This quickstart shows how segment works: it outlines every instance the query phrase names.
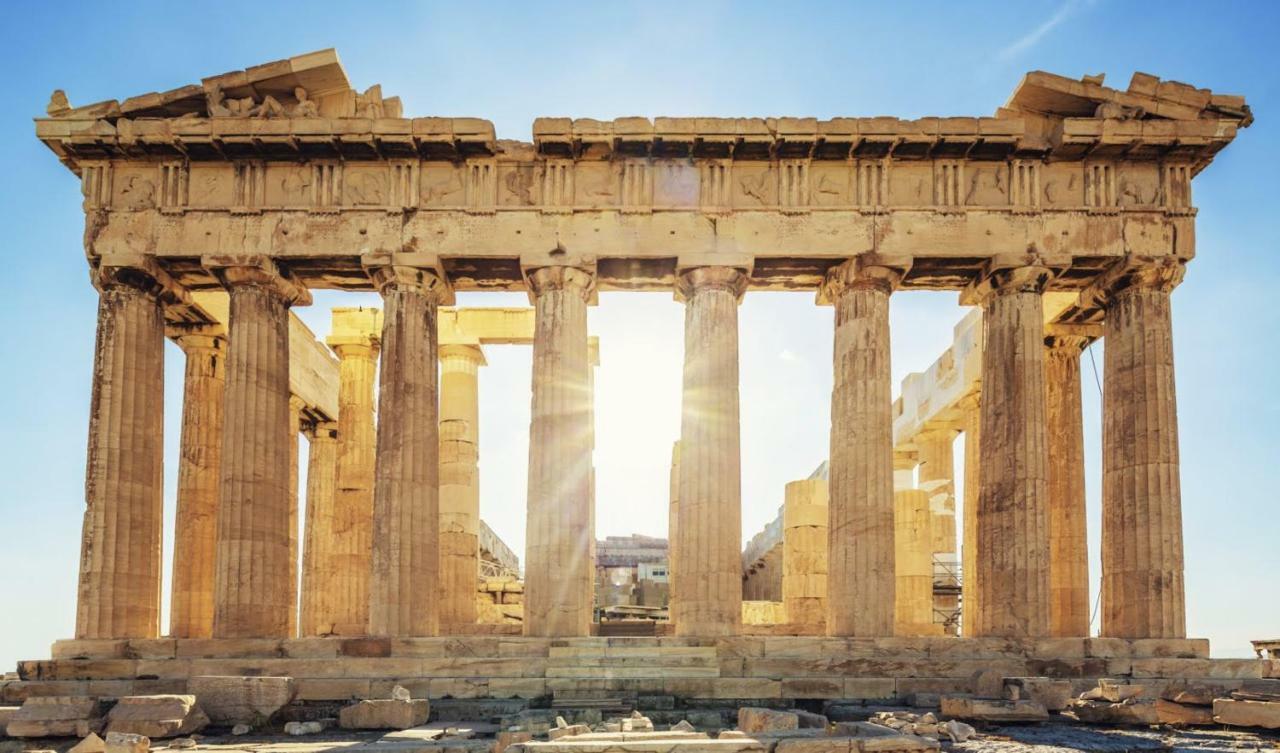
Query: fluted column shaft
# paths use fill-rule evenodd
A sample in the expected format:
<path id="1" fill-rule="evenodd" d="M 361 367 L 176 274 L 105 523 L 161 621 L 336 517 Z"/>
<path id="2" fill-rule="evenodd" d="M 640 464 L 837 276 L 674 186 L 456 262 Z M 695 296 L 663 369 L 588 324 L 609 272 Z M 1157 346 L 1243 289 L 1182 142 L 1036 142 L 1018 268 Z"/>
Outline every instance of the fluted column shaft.
<path id="1" fill-rule="evenodd" d="M 186 357 L 179 459 L 169 635 L 175 638 L 208 638 L 212 636 L 214 604 L 214 571 L 225 386 L 226 337 L 218 334 L 191 333 L 179 335 L 177 341 Z"/>
<path id="2" fill-rule="evenodd" d="M 821 630 L 825 627 L 827 588 L 828 490 L 826 479 L 806 479 L 788 483 L 785 488 L 783 519 L 782 597 L 787 623 L 810 630 Z"/>
<path id="3" fill-rule="evenodd" d="M 1050 634 L 1059 637 L 1089 636 L 1089 595 L 1083 435 L 1081 393 L 1080 354 L 1088 342 L 1087 338 L 1073 335 L 1046 336 L 1045 367 L 1048 462 L 1048 506 L 1050 541 Z"/>
<path id="4" fill-rule="evenodd" d="M 835 318 L 829 473 L 829 556 L 827 633 L 834 636 L 882 637 L 895 633 L 895 542 L 889 314 L 889 297 L 901 274 L 884 267 L 863 267 L 852 259 L 830 270 L 825 283 L 826 294 L 835 306 Z"/>
<path id="5" fill-rule="evenodd" d="M 289 404 L 289 425 L 290 429 L 289 442 L 289 556 L 289 621 L 286 634 L 291 637 L 298 636 L 299 564 L 299 468 L 300 446 L 299 435 L 302 429 L 302 415 L 305 405 L 301 399 L 296 396 L 291 396 Z"/>
<path id="6" fill-rule="evenodd" d="M 1041 267 L 1023 267 L 995 272 L 988 281 L 983 303 L 984 349 L 981 411 L 980 486 L 977 513 L 977 562 L 979 605 L 975 634 L 986 636 L 1043 636 L 1049 633 L 1049 553 L 1042 291 L 1050 273 Z"/>
<path id="7" fill-rule="evenodd" d="M 977 614 L 980 610 L 978 580 L 977 511 L 980 482 L 980 397 L 977 392 L 961 400 L 958 406 L 963 424 L 964 448 L 963 523 L 962 564 L 962 636 L 971 637 L 975 635 Z"/>
<path id="8" fill-rule="evenodd" d="M 373 521 L 372 579 L 370 583 L 369 627 L 372 634 L 384 636 L 430 636 L 439 633 L 439 471 L 437 310 L 445 285 L 432 271 L 391 265 L 374 270 L 374 279 L 384 299 L 384 312 Z"/>
<path id="9" fill-rule="evenodd" d="M 669 476 L 669 508 L 667 565 L 668 579 L 668 611 L 669 615 L 674 613 L 674 605 L 678 598 L 676 586 L 676 574 L 679 558 L 678 553 L 679 491 L 680 445 L 678 440 L 673 443 Z"/>
<path id="10" fill-rule="evenodd" d="M 136 269 L 102 270 L 97 281 L 100 292 L 92 392 L 76 626 L 77 639 L 146 638 L 159 636 L 163 512 L 163 366 L 164 320 L 162 307 L 154 281 Z"/>
<path id="11" fill-rule="evenodd" d="M 479 419 L 478 404 L 478 370 L 485 360 L 479 345 L 448 345 L 439 347 L 440 369 L 440 478 L 439 483 L 440 529 L 440 620 L 442 632 L 463 632 L 476 622 L 476 597 L 479 568 L 479 499 L 478 438 Z"/>
<path id="12" fill-rule="evenodd" d="M 375 406 L 374 397 L 378 350 L 377 343 L 366 337 L 360 342 L 336 342 L 330 337 L 329 344 L 339 358 L 338 436 L 335 481 L 333 564 L 327 576 L 332 596 L 332 612 L 322 616 L 321 621 L 332 623 L 332 633 L 339 635 L 364 635 L 368 632 L 373 540 L 375 450 Z"/>
<path id="13" fill-rule="evenodd" d="M 931 545 L 933 539 L 928 492 L 917 488 L 903 488 L 895 491 L 894 529 L 895 565 L 894 634 L 902 636 L 940 635 L 941 628 L 933 623 L 933 577 Z"/>
<path id="14" fill-rule="evenodd" d="M 529 452 L 524 635 L 530 636 L 568 637 L 589 635 L 593 608 L 594 564 L 591 560 L 591 446 L 587 304 L 594 280 L 588 272 L 568 267 L 548 267 L 535 270 L 528 276 L 535 307 L 530 440 Z"/>
<path id="15" fill-rule="evenodd" d="M 742 624 L 740 419 L 739 406 L 738 305 L 747 283 L 744 273 L 728 267 L 701 267 L 682 273 L 677 282 L 679 292 L 686 302 L 677 536 L 680 567 L 676 574 L 677 601 L 672 615 L 677 636 L 736 635 Z"/>
<path id="16" fill-rule="evenodd" d="M 953 561 L 957 550 L 957 530 L 955 513 L 954 466 L 953 442 L 958 432 L 947 427 L 920 432 L 913 441 L 918 449 L 919 459 L 917 486 L 928 493 L 930 501 L 932 552 L 934 558 L 944 561 Z"/>
<path id="17" fill-rule="evenodd" d="M 310 299 L 306 292 L 280 276 L 270 261 L 216 269 L 230 297 L 227 372 L 216 553 L 214 638 L 287 637 L 294 589 L 290 582 L 290 458 L 289 305 Z"/>
<path id="18" fill-rule="evenodd" d="M 1132 272 L 1111 294 L 1106 311 L 1104 362 L 1102 582 L 1102 635 L 1129 638 L 1176 638 L 1185 637 L 1185 601 L 1178 434 L 1174 373 L 1170 292 L 1183 276 L 1181 264 L 1154 265 Z"/>
<path id="19" fill-rule="evenodd" d="M 327 575 L 335 567 L 333 554 L 335 523 L 337 437 L 337 424 L 333 422 L 314 423 L 308 430 L 309 446 L 305 517 L 303 540 L 302 581 L 300 600 L 300 633 L 304 638 L 331 634 L 333 622 L 326 618 L 332 613 L 332 593 L 326 589 L 333 579 Z"/>

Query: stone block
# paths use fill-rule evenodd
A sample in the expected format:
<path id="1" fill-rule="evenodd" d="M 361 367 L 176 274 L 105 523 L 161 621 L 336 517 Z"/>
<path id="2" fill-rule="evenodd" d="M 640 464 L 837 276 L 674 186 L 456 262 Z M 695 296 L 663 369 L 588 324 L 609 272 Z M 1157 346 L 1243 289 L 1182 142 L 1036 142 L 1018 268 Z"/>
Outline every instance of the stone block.
<path id="1" fill-rule="evenodd" d="M 0 706 L 0 736 L 5 736 L 7 726 L 11 718 L 16 714 L 20 707 L 18 706 Z"/>
<path id="2" fill-rule="evenodd" d="M 1216 699 L 1213 704 L 1213 720 L 1218 723 L 1233 726 L 1258 727 L 1269 729 L 1280 729 L 1280 702 L 1274 702 L 1228 699 Z"/>
<path id="3" fill-rule="evenodd" d="M 1004 678 L 1003 689 L 1005 698 L 1011 700 L 1031 700 L 1040 702 L 1050 711 L 1062 711 L 1073 698 L 1074 685 L 1071 681 L 1037 677 L 1017 677 L 1015 678 Z"/>
<path id="4" fill-rule="evenodd" d="M 105 741 L 95 733 L 91 732 L 68 750 L 68 753 L 105 753 Z"/>
<path id="5" fill-rule="evenodd" d="M 401 730 L 425 724 L 429 718 L 430 706 L 427 699 L 402 700 L 384 699 L 358 701 L 339 710 L 339 725 L 344 729 L 380 729 Z"/>
<path id="6" fill-rule="evenodd" d="M 943 696 L 940 700 L 940 712 L 947 717 L 994 722 L 1031 722 L 1048 720 L 1048 712 L 1044 705 L 1038 702 L 1029 700 L 999 700 L 979 699 L 968 696 Z"/>
<path id="7" fill-rule="evenodd" d="M 141 735 L 151 738 L 159 738 L 190 735 L 204 728 L 210 720 L 198 705 L 194 695 L 151 695 L 147 696 L 129 696 L 120 699 L 107 715 L 106 729 L 108 733 L 115 732 Z"/>
<path id="8" fill-rule="evenodd" d="M 281 709 L 293 701 L 296 695 L 296 686 L 292 677 L 208 676 L 194 676 L 188 682 L 188 691 L 195 696 L 200 707 L 213 723 L 223 726 L 246 724 L 253 726 L 264 724 Z"/>
<path id="9" fill-rule="evenodd" d="M 821 738 L 785 738 L 778 740 L 774 748 L 774 753 L 856 753 L 860 750 L 850 738 L 834 737 L 823 737 Z"/>
<path id="10" fill-rule="evenodd" d="M 1137 698 L 1130 698 L 1121 702 L 1112 702 L 1095 700 L 1079 699 L 1072 702 L 1064 712 L 1084 723 L 1119 725 L 1151 725 L 1159 722 L 1154 702 Z"/>
<path id="11" fill-rule="evenodd" d="M 1081 694 L 1080 699 L 1091 701 L 1103 701 L 1113 703 L 1118 703 L 1126 700 L 1138 698 L 1144 694 L 1146 689 L 1144 685 L 1136 684 L 1129 684 L 1122 680 L 1106 678 L 1100 678 L 1096 688 Z"/>
<path id="12" fill-rule="evenodd" d="M 148 753 L 150 746 L 150 739 L 143 735 L 119 732 L 108 732 L 106 735 L 104 749 L 106 753 Z"/>
<path id="13" fill-rule="evenodd" d="M 566 725 L 554 727 L 548 730 L 547 735 L 550 740 L 557 740 L 564 737 L 569 737 L 586 734 L 590 732 L 590 727 L 584 724 Z"/>
<path id="14" fill-rule="evenodd" d="M 503 731 L 498 733 L 496 740 L 494 744 L 493 753 L 503 753 L 511 746 L 517 743 L 530 742 L 533 738 L 533 733 L 525 731 Z"/>
<path id="15" fill-rule="evenodd" d="M 1212 706 L 1182 704 L 1160 698 L 1155 701 L 1155 709 L 1158 723 L 1164 724 L 1188 726 L 1201 725 L 1210 725 L 1214 724 Z"/>
<path id="16" fill-rule="evenodd" d="M 1197 683 L 1177 682 L 1166 687 L 1160 694 L 1161 699 L 1182 705 L 1211 707 L 1214 699 L 1228 696 L 1228 690 L 1225 685 Z"/>
<path id="17" fill-rule="evenodd" d="M 1130 642 L 1131 656 L 1135 658 L 1196 658 L 1207 659 L 1210 655 L 1210 648 L 1208 639 L 1172 639 L 1156 638 L 1154 639 L 1135 639 Z"/>
<path id="18" fill-rule="evenodd" d="M 880 701 L 894 699 L 896 691 L 896 680 L 892 678 L 871 678 L 851 677 L 844 679 L 844 685 L 843 692 L 839 697 L 848 699 Z"/>
<path id="19" fill-rule="evenodd" d="M 756 733 L 798 729 L 800 725 L 799 717 L 795 713 L 764 708 L 754 707 L 743 707 L 738 710 L 738 729 L 749 734 Z"/>
<path id="20" fill-rule="evenodd" d="M 1231 693 L 1231 697 L 1242 700 L 1269 701 L 1280 701 L 1280 679 L 1247 679 L 1242 682 L 1237 690 Z M 1219 695 L 1225 696 L 1226 692 Z"/>
<path id="21" fill-rule="evenodd" d="M 40 737 L 83 737 L 102 728 L 101 707 L 97 699 L 84 697 L 43 696 L 28 698 L 10 720 L 6 727 L 7 736 L 19 738 Z"/>
<path id="22" fill-rule="evenodd" d="M 783 697 L 795 699 L 825 699 L 842 697 L 844 692 L 844 679 L 837 677 L 830 678 L 805 677 L 801 678 L 782 678 L 781 683 L 781 692 Z"/>

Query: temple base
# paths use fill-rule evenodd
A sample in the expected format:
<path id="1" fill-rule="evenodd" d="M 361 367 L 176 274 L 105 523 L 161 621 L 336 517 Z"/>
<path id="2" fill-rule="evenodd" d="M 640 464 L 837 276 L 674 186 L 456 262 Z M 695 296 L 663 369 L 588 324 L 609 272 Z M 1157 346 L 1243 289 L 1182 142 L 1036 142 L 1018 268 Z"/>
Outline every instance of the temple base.
<path id="1" fill-rule="evenodd" d="M 294 677 L 302 701 L 332 701 L 363 697 L 387 697 L 396 683 L 409 688 L 416 697 L 572 699 L 646 695 L 699 699 L 830 699 L 908 701 L 918 694 L 973 693 L 976 673 L 993 670 L 1007 677 L 1044 676 L 1078 681 L 1080 691 L 1095 685 L 1098 678 L 1129 678 L 1157 693 L 1170 682 L 1202 681 L 1231 689 L 1247 678 L 1280 677 L 1280 659 L 1210 659 L 1207 639 L 1139 640 L 1096 638 L 1015 639 L 946 637 L 859 639 L 813 637 L 751 636 L 709 639 L 666 637 L 605 637 L 553 639 L 498 635 L 430 638 L 183 639 L 60 641 L 53 645 L 53 659 L 20 662 L 17 681 L 2 682 L 0 700 L 13 704 L 30 696 L 85 695 L 108 697 L 186 692 L 187 678 L 204 675 L 254 675 Z"/>

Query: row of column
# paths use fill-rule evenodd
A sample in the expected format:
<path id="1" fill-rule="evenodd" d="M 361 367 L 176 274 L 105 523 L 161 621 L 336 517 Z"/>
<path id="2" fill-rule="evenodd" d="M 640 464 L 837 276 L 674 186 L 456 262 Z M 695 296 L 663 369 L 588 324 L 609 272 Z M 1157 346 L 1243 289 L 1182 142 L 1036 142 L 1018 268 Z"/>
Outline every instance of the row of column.
<path id="1" fill-rule="evenodd" d="M 221 438 L 182 458 L 184 527 L 216 526 L 212 605 L 196 586 L 189 588 L 174 613 L 194 622 L 211 610 L 214 637 L 271 637 L 292 634 L 295 496 L 290 491 L 291 418 L 288 383 L 288 307 L 310 298 L 268 260 L 214 266 L 232 301 L 225 358 L 217 340 L 195 332 L 179 340 L 189 352 L 189 408 L 193 435 L 213 436 L 220 419 Z M 334 426 L 313 429 L 320 462 L 337 450 L 335 479 L 312 479 L 309 535 L 347 542 L 331 562 L 304 562 L 304 577 L 313 583 L 336 578 L 334 588 L 303 588 L 303 629 L 331 622 L 380 635 L 431 635 L 440 628 L 440 546 L 463 550 L 471 533 L 454 517 L 441 532 L 436 313 L 444 283 L 430 271 L 386 266 L 371 272 L 385 304 L 374 480 L 344 472 L 344 447 L 328 448 Z M 997 271 L 978 286 L 985 314 L 984 384 L 974 445 L 979 483 L 973 511 L 972 616 L 972 635 L 1047 635 L 1058 620 L 1078 631 L 1079 581 L 1049 572 L 1054 542 L 1077 558 L 1079 474 L 1056 446 L 1078 442 L 1079 372 L 1069 353 L 1046 357 L 1041 296 L 1050 271 L 1033 266 Z M 113 267 L 98 274 L 101 297 L 92 407 L 77 637 L 147 637 L 159 632 L 162 358 L 166 285 L 155 271 Z M 1176 426 L 1168 295 L 1182 268 L 1149 265 L 1113 280 L 1107 294 L 1104 432 L 1103 633 L 1118 636 L 1181 636 L 1184 630 Z M 821 294 L 835 306 L 828 535 L 827 630 L 832 635 L 879 636 L 894 634 L 896 589 L 888 302 L 903 270 L 853 259 L 830 270 Z M 748 276 L 730 267 L 700 267 L 679 274 L 676 291 L 685 302 L 685 364 L 675 528 L 672 618 L 680 635 L 733 635 L 741 625 L 739 550 L 741 538 L 737 310 Z M 586 314 L 594 279 L 583 269 L 552 267 L 530 272 L 535 309 L 525 631 L 530 635 L 586 635 L 591 622 L 593 512 L 592 437 Z M 359 344 L 343 365 L 369 378 L 346 380 L 367 394 L 375 351 Z M 359 411 L 339 420 L 338 435 L 373 431 L 371 416 Z M 366 532 L 346 516 L 371 504 L 372 528 Z M 349 573 L 363 571 L 368 552 L 368 598 Z M 447 451 L 465 467 L 467 436 Z M 209 405 L 216 389 L 224 391 L 220 417 Z M 446 511 L 472 504 L 450 499 Z M 450 607 L 445 620 L 467 619 Z"/>

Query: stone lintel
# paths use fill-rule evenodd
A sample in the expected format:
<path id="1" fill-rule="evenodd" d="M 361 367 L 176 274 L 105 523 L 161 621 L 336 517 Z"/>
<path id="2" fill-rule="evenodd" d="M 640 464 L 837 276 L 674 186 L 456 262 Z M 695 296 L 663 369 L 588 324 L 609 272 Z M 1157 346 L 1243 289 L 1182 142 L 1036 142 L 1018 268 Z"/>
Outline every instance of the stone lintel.
<path id="1" fill-rule="evenodd" d="M 1053 349 L 1072 350 L 1077 354 L 1083 351 L 1090 343 L 1103 335 L 1103 327 L 1099 324 L 1083 324 L 1055 323 L 1045 324 L 1045 344 L 1047 348 Z"/>
<path id="2" fill-rule="evenodd" d="M 271 257 L 260 255 L 245 256 L 229 255 L 208 255 L 201 258 L 201 265 L 215 275 L 224 288 L 242 284 L 263 286 L 272 290 L 290 305 L 311 305 L 312 299 L 309 290 L 303 285 L 286 269 L 281 267 Z"/>
<path id="3" fill-rule="evenodd" d="M 891 292 L 900 285 L 913 263 L 912 257 L 903 255 L 889 255 L 874 253 L 864 253 L 836 264 L 827 270 L 823 283 L 818 286 L 816 297 L 816 305 L 832 305 L 835 297 L 841 290 L 852 287 L 864 287 L 868 286 L 886 288 Z"/>
<path id="4" fill-rule="evenodd" d="M 1076 303 L 1066 308 L 1058 317 L 1058 322 L 1085 325 L 1099 325 L 1105 317 L 1105 309 L 1116 293 L 1135 286 L 1152 286 L 1170 292 L 1180 283 L 1184 276 L 1187 259 L 1180 256 L 1153 256 L 1130 254 L 1120 258 L 1095 277 L 1092 281 L 1079 295 Z"/>

